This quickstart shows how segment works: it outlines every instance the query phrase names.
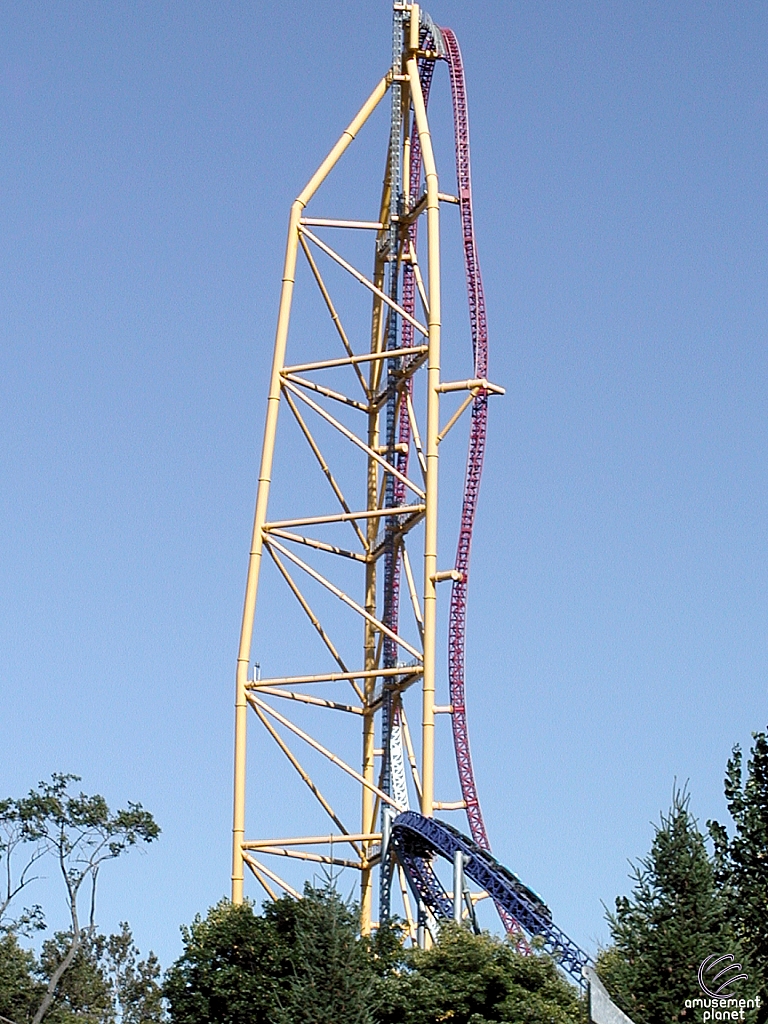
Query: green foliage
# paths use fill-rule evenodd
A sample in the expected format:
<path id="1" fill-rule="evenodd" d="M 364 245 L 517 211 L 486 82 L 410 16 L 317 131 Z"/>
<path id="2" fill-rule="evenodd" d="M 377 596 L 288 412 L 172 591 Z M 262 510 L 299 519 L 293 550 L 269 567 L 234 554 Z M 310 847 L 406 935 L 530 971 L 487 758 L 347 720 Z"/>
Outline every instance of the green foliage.
<path id="1" fill-rule="evenodd" d="M 122 1024 L 145 1024 L 162 1021 L 164 1017 L 162 989 L 160 982 L 161 971 L 160 962 L 151 950 L 146 960 L 139 960 L 140 954 L 135 944 L 128 924 L 121 921 L 121 931 L 109 937 L 105 944 L 104 958 L 110 979 L 113 997 Z"/>
<path id="2" fill-rule="evenodd" d="M 330 882 L 320 889 L 306 885 L 302 901 L 292 901 L 293 931 L 289 955 L 291 967 L 287 988 L 278 995 L 281 1010 L 277 1017 L 278 1024 L 336 1024 L 340 1021 L 350 1024 L 369 1024 L 372 1020 L 368 1006 L 373 980 L 373 964 L 369 945 L 359 940 L 357 910 L 344 903 Z M 266 912 L 268 920 L 278 908 L 268 907 Z"/>
<path id="3" fill-rule="evenodd" d="M 128 925 L 123 923 L 118 934 L 107 937 L 100 935 L 87 938 L 79 945 L 68 970 L 62 977 L 46 1014 L 46 1024 L 117 1024 L 159 1024 L 164 1018 L 159 963 L 151 952 L 146 960 L 141 960 Z M 15 935 L 8 933 L 0 939 L 0 1016 L 19 1024 L 29 1024 L 41 1003 L 51 977 L 71 946 L 71 935 L 59 932 L 44 942 L 39 961 L 32 952 L 20 947 Z"/>
<path id="4" fill-rule="evenodd" d="M 0 1016 L 19 1023 L 29 1020 L 42 999 L 43 988 L 36 977 L 36 961 L 33 953 L 21 948 L 14 932 L 7 932 L 0 937 Z"/>
<path id="5" fill-rule="evenodd" d="M 77 949 L 68 969 L 59 982 L 46 1019 L 49 1024 L 75 1024 L 80 1021 L 89 1024 L 113 1024 L 115 1017 L 111 985 L 102 961 L 106 940 L 102 935 L 85 938 Z M 43 943 L 38 971 L 39 977 L 47 983 L 71 948 L 71 934 L 59 932 Z"/>
<path id="6" fill-rule="evenodd" d="M 203 919 L 198 915 L 190 927 L 182 926 L 183 954 L 167 972 L 164 990 L 173 1024 L 260 1024 L 272 1021 L 279 1010 L 277 995 L 289 972 L 288 948 L 293 929 L 292 908 L 285 904 L 269 918 L 257 916 L 251 904 L 234 905 L 223 899 Z"/>
<path id="7" fill-rule="evenodd" d="M 586 1020 L 584 1007 L 575 989 L 560 976 L 552 960 L 546 956 L 523 956 L 508 942 L 487 934 L 475 935 L 458 926 L 446 925 L 441 930 L 439 942 L 429 950 L 413 950 L 405 952 L 403 969 L 382 980 L 377 987 L 376 1019 L 382 1024 L 430 1024 L 449 1020 L 452 1024 L 484 1024 L 488 1022 L 520 1022 L 526 1024 L 577 1024 Z"/>
<path id="8" fill-rule="evenodd" d="M 204 920 L 198 915 L 191 926 L 182 928 L 184 952 L 167 974 L 164 989 L 174 1024 L 255 1024 L 344 1022 L 366 1024 L 370 1019 L 367 1008 L 374 959 L 357 934 L 357 912 L 343 902 L 331 885 L 316 889 L 306 886 L 303 900 L 284 898 L 266 905 L 263 915 L 257 915 L 251 904 L 234 905 L 225 899 L 210 910 Z"/>
<path id="9" fill-rule="evenodd" d="M 32 873 L 36 863 L 46 852 L 45 847 L 31 838 L 27 830 L 24 813 L 24 801 L 8 798 L 0 801 L 0 862 L 4 884 L 0 892 L 0 933 L 28 934 L 33 931 L 43 929 L 45 925 L 41 907 L 37 904 L 31 908 L 22 908 L 15 918 L 11 917 L 9 911 L 12 905 L 21 892 L 36 879 Z M 20 854 L 25 852 L 21 865 L 17 867 L 16 862 Z"/>
<path id="10" fill-rule="evenodd" d="M 69 888 L 77 890 L 85 878 L 93 878 L 105 861 L 119 856 L 129 848 L 140 842 L 151 842 L 159 836 L 160 830 L 150 813 L 144 810 L 141 805 L 129 802 L 127 809 L 111 813 L 103 796 L 69 793 L 69 784 L 80 781 L 77 775 L 54 773 L 50 782 L 42 782 L 24 798 L 14 802 L 21 824 L 25 841 L 56 854 L 62 863 L 62 870 Z"/>
<path id="11" fill-rule="evenodd" d="M 765 732 L 753 734 L 754 743 L 744 779 L 742 753 L 739 747 L 735 747 L 727 764 L 724 788 L 728 809 L 735 825 L 735 834 L 730 839 L 724 826 L 716 822 L 708 823 L 715 846 L 717 873 L 735 929 L 753 970 L 752 978 L 764 1004 L 758 1018 L 759 1022 L 768 1019 L 768 928 L 766 921 L 768 906 L 768 738 Z"/>
<path id="12" fill-rule="evenodd" d="M 165 991 L 173 1024 L 364 1024 L 426 1024 L 449 1020 L 458 1024 L 483 1024 L 487 1021 L 520 1024 L 585 1024 L 584 1009 L 575 990 L 561 978 L 549 957 L 522 957 L 508 942 L 487 935 L 475 936 L 460 928 L 445 926 L 436 947 L 428 951 L 404 951 L 397 923 L 368 939 L 359 936 L 356 908 L 346 905 L 329 883 L 317 889 L 306 885 L 303 900 L 285 898 L 266 905 L 260 917 L 249 903 L 237 907 L 225 900 L 210 910 L 205 920 L 198 916 L 190 928 L 183 928 L 184 952 L 166 975 Z"/>
<path id="13" fill-rule="evenodd" d="M 685 1010 L 684 1002 L 697 994 L 697 969 L 704 958 L 712 953 L 739 952 L 728 918 L 727 908 L 717 883 L 713 864 L 696 821 L 690 813 L 688 793 L 675 788 L 670 813 L 660 819 L 649 855 L 632 868 L 631 878 L 635 881 L 632 896 L 616 898 L 615 913 L 607 913 L 613 945 L 598 956 L 598 972 L 612 996 L 637 1024 L 667 1024 L 692 1018 L 693 1010 Z"/>

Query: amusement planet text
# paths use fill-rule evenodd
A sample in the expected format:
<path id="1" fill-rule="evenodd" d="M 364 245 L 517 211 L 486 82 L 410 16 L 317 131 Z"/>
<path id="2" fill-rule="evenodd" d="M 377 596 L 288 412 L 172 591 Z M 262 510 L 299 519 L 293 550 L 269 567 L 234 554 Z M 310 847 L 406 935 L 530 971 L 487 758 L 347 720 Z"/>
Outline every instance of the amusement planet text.
<path id="1" fill-rule="evenodd" d="M 751 998 L 702 998 L 686 999 L 685 1004 L 686 1009 L 704 1008 L 703 1019 L 704 1024 L 714 1021 L 745 1021 L 745 1011 L 761 1008 L 761 1000 L 759 996 Z"/>

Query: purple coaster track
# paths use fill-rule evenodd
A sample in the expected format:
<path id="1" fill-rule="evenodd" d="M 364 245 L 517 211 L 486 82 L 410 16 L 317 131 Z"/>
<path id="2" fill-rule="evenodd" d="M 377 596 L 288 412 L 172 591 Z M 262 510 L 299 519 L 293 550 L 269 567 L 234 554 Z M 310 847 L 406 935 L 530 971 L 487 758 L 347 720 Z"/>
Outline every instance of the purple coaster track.
<path id="1" fill-rule="evenodd" d="M 488 393 L 480 389 L 472 402 L 470 433 L 455 567 L 462 577 L 453 583 L 450 600 L 448 665 L 452 728 L 460 785 L 472 838 L 479 848 L 487 851 L 491 849 L 480 805 L 471 757 L 465 698 L 465 649 L 467 597 L 471 544 L 486 443 Z M 441 29 L 450 76 L 453 107 L 457 180 L 473 353 L 473 377 L 486 379 L 488 364 L 488 335 L 485 302 L 474 232 L 472 198 L 468 111 L 462 56 L 455 34 L 449 29 Z M 418 198 L 420 188 L 421 154 L 418 135 L 414 128 L 411 147 L 410 195 Z M 416 288 L 412 265 L 405 262 L 403 274 L 403 307 L 413 315 L 415 307 Z M 507 931 L 518 934 L 521 946 L 527 947 L 517 920 L 497 899 L 497 908 Z M 428 101 L 434 63 L 431 59 L 419 62 L 424 97 Z M 410 426 L 406 411 L 402 406 L 398 433 L 400 442 L 410 442 Z M 413 344 L 413 327 L 405 320 L 402 326 L 404 347 Z M 415 248 L 417 227 L 415 222 L 410 229 L 410 239 Z M 407 454 L 402 454 L 399 470 L 407 472 Z M 399 583 L 399 562 L 398 558 L 393 580 L 396 589 Z M 425 39 L 422 45 L 428 49 L 429 40 Z"/>
<path id="2" fill-rule="evenodd" d="M 462 577 L 452 585 L 449 615 L 448 666 L 450 699 L 452 707 L 452 727 L 459 779 L 472 839 L 483 851 L 491 849 L 480 805 L 471 757 L 465 698 L 465 647 L 467 594 L 472 536 L 486 445 L 488 393 L 481 389 L 473 401 L 461 517 L 455 564 Z M 468 109 L 462 55 L 455 35 L 451 29 L 442 29 L 449 68 L 453 105 L 457 178 L 475 377 L 487 380 L 488 362 L 488 335 L 485 300 L 475 239 L 473 219 Z M 528 948 L 518 921 L 500 899 L 494 899 L 506 931 L 517 934 L 519 947 Z"/>
<path id="3" fill-rule="evenodd" d="M 465 700 L 465 646 L 467 593 L 472 536 L 485 450 L 488 394 L 480 391 L 472 403 L 470 432 L 460 527 L 455 564 L 462 577 L 452 585 L 449 618 L 449 680 L 453 733 L 460 784 L 472 838 L 482 849 L 491 850 L 480 806 L 471 758 Z M 453 101 L 457 175 L 474 364 L 474 378 L 487 378 L 488 336 L 484 296 L 474 234 L 467 101 L 461 53 L 454 33 L 448 29 L 442 29 L 447 51 Z"/>

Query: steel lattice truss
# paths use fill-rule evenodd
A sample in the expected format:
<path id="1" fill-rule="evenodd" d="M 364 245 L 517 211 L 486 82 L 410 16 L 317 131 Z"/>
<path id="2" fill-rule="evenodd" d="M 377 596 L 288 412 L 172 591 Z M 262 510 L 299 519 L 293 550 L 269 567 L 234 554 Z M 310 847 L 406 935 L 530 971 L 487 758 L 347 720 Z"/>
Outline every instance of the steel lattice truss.
<path id="1" fill-rule="evenodd" d="M 475 846 L 490 849 L 472 771 L 464 693 L 466 604 L 471 543 L 485 444 L 488 396 L 504 392 L 487 380 L 487 324 L 473 228 L 467 105 L 460 51 L 453 32 L 437 29 L 417 5 L 394 4 L 393 64 L 291 208 L 237 671 L 232 900 L 242 901 L 246 865 L 271 897 L 296 890 L 272 868 L 274 856 L 360 871 L 362 928 L 371 929 L 374 909 L 374 880 L 388 817 L 407 810 L 412 800 L 427 819 L 437 810 L 464 810 Z M 328 820 L 329 834 L 253 840 L 245 832 L 246 734 L 249 716 L 261 725 L 265 742 L 274 742 Z M 332 219 L 307 208 L 378 105 L 389 94 L 392 103 L 382 199 L 371 220 Z M 309 632 L 319 638 L 323 654 L 314 671 L 261 678 L 250 671 L 259 578 L 267 562 L 273 564 L 286 601 L 298 605 Z M 466 344 L 465 380 L 441 379 L 440 219 L 444 208 L 460 221 L 468 293 L 471 346 Z M 438 61 L 447 61 L 453 100 L 457 193 L 441 192 L 426 109 L 433 72 Z M 300 283 L 299 267 L 333 323 L 334 347 L 315 357 L 292 362 L 292 310 Z M 324 502 L 298 478 L 280 496 L 280 508 L 294 511 L 272 518 L 272 480 L 279 487 L 278 419 L 292 421 L 326 485 Z M 439 507 L 438 468 L 442 444 L 461 444 L 461 425 L 468 454 L 461 510 Z M 460 791 L 453 800 L 436 800 L 436 788 L 456 784 L 435 776 L 435 716 L 451 717 Z M 338 732 L 355 730 L 362 739 L 361 764 L 354 765 L 306 725 L 308 714 L 339 717 Z M 403 864 L 394 861 L 379 873 L 379 914 L 387 917 L 393 876 L 401 891 L 405 916 L 414 935 L 417 921 Z M 317 611 L 317 593 L 332 597 L 342 614 L 358 619 L 362 635 L 361 652 L 353 657 L 337 636 L 337 618 Z M 449 584 L 447 686 L 436 679 L 437 600 L 442 583 Z M 459 544 L 451 567 L 439 563 L 437 524 L 439 515 L 455 518 Z M 346 309 L 352 283 L 370 298 L 369 324 L 363 340 L 358 324 L 349 328 Z M 348 253 L 366 233 L 372 239 L 373 271 L 367 274 Z M 326 772 L 340 774 L 356 796 L 335 808 L 328 795 L 340 787 Z M 311 776 L 305 765 L 307 750 L 328 769 Z M 360 465 L 359 479 L 351 490 L 342 481 L 352 464 Z M 493 893 L 506 927 L 516 927 L 508 906 Z M 361 817 L 353 824 L 348 815 L 351 805 Z M 435 703 L 442 690 L 450 702 Z"/>

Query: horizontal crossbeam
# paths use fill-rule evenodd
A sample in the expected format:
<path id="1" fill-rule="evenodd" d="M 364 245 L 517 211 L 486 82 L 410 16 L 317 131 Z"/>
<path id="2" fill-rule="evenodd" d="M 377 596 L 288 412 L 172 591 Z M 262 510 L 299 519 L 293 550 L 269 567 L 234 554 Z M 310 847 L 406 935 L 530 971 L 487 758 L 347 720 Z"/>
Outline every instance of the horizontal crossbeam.
<path id="1" fill-rule="evenodd" d="M 383 360 L 404 358 L 410 356 L 421 355 L 429 351 L 427 345 L 401 348 L 350 356 L 346 358 L 340 357 L 333 359 L 313 362 L 284 367 L 283 374 L 288 374 L 340 367 L 347 365 L 356 365 L 362 363 Z"/>
<path id="2" fill-rule="evenodd" d="M 268 533 L 277 529 L 344 522 L 351 520 L 361 520 L 386 516 L 405 515 L 413 513 L 424 513 L 426 506 L 422 504 L 397 506 L 391 508 L 354 511 L 343 513 L 320 516 L 299 518 L 265 523 L 263 528 L 264 532 Z"/>
<path id="3" fill-rule="evenodd" d="M 299 222 L 301 225 L 327 227 L 339 228 L 362 229 L 381 230 L 384 226 L 381 222 L 352 220 L 346 220 L 310 217 L 302 217 Z"/>
<path id="4" fill-rule="evenodd" d="M 242 845 L 242 849 L 260 849 L 270 847 L 287 847 L 307 845 L 321 845 L 339 843 L 372 842 L 381 840 L 381 833 L 372 832 L 370 833 L 346 834 L 332 834 L 320 836 L 315 836 L 287 838 L 274 838 L 245 841 Z"/>
<path id="5" fill-rule="evenodd" d="M 300 228 L 300 231 L 339 265 L 390 307 L 424 336 L 427 337 L 429 333 L 428 328 L 419 322 L 382 290 L 375 285 L 363 274 L 345 260 L 329 246 L 311 232 L 305 228 Z"/>
<path id="6" fill-rule="evenodd" d="M 420 675 L 423 669 L 420 664 L 344 672 L 334 672 L 309 675 L 301 675 L 285 677 L 279 677 L 248 682 L 247 687 L 254 690 L 275 686 L 289 686 L 313 683 L 362 680 L 368 678 Z"/>

